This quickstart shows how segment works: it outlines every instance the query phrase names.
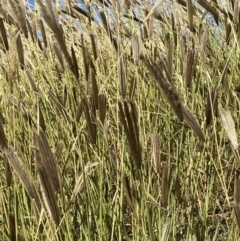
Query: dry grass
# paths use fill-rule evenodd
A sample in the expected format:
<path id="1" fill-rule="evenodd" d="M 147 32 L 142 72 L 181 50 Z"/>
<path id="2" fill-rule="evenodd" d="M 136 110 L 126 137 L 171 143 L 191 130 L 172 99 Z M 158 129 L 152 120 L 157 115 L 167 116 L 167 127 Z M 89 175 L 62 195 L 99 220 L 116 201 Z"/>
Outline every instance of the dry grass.
<path id="1" fill-rule="evenodd" d="M 89 13 L 84 12 L 72 1 L 65 1 L 66 9 L 62 11 L 58 5 L 52 5 L 50 0 L 36 1 L 37 11 L 26 9 L 23 1 L 1 0 L 0 5 L 0 151 L 2 160 L 0 186 L 0 240 L 199 240 L 238 240 L 240 227 L 239 194 L 239 105 L 239 7 L 237 1 L 198 1 L 198 5 L 189 0 L 148 2 L 124 1 L 121 6 L 115 1 L 93 1 L 86 3 Z M 99 9 L 100 23 L 94 23 L 94 5 Z M 106 12 L 111 10 L 114 21 Z"/>

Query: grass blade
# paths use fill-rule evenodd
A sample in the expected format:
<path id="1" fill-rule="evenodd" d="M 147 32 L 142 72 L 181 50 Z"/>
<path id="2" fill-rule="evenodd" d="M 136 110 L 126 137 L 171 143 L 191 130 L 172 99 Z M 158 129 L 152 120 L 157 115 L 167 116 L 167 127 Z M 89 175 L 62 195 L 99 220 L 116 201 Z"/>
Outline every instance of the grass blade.
<path id="1" fill-rule="evenodd" d="M 86 98 L 84 98 L 82 104 L 83 104 L 83 108 L 85 115 L 85 116 L 87 123 L 88 129 L 90 134 L 90 138 L 92 142 L 92 144 L 96 144 L 97 138 L 97 134 L 96 117 L 96 109 L 94 104 L 90 105 Z"/>
<path id="2" fill-rule="evenodd" d="M 56 195 L 54 191 L 54 188 L 50 179 L 49 174 L 45 168 L 46 167 L 39 165 L 38 166 L 38 172 L 40 179 L 40 184 L 42 195 L 43 200 L 46 208 L 49 214 L 50 218 L 54 221 L 56 225 L 59 225 L 60 221 L 60 214 L 58 206 L 57 201 Z"/>
<path id="3" fill-rule="evenodd" d="M 217 114 L 218 106 L 218 89 L 217 87 L 213 87 L 211 90 L 211 93 L 209 93 L 208 98 L 206 109 L 206 126 L 210 126 L 209 125 L 211 122 L 213 118 L 213 115 L 216 114 Z"/>
<path id="4" fill-rule="evenodd" d="M 123 54 L 119 53 L 118 60 L 118 75 L 119 83 L 121 91 L 121 93 L 124 100 L 126 98 L 127 90 L 127 60 L 125 54 Z"/>
<path id="5" fill-rule="evenodd" d="M 164 208 L 167 208 L 168 206 L 169 194 L 170 190 L 171 174 L 171 169 L 169 165 L 167 164 L 163 164 L 162 169 L 162 204 Z"/>
<path id="6" fill-rule="evenodd" d="M 41 35 L 43 40 L 44 46 L 44 48 L 47 48 L 48 47 L 47 38 L 44 25 L 42 19 L 40 19 L 39 18 L 38 23 L 40 27 Z"/>
<path id="7" fill-rule="evenodd" d="M 24 61 L 24 52 L 22 42 L 20 33 L 17 34 L 16 43 L 17 51 L 20 64 L 20 65 L 23 70 L 25 66 Z"/>
<path id="8" fill-rule="evenodd" d="M 193 9 L 192 0 L 188 0 L 186 1 L 187 3 L 187 7 L 188 19 L 188 23 L 190 31 L 192 32 L 194 31 L 193 20 Z"/>
<path id="9" fill-rule="evenodd" d="M 146 66 L 154 78 L 159 87 L 161 88 L 167 99 L 170 104 L 178 117 L 182 122 L 183 118 L 182 105 L 180 97 L 178 93 L 174 87 L 170 82 L 170 76 L 167 75 L 166 70 L 164 67 L 160 68 L 159 66 L 164 66 L 164 62 L 163 64 L 162 62 L 157 64 L 151 59 L 144 58 L 144 62 Z M 168 81 L 165 80 L 167 79 Z"/>
<path id="10" fill-rule="evenodd" d="M 159 136 L 155 133 L 153 133 L 152 136 L 152 145 L 153 155 L 153 159 L 155 166 L 156 171 L 159 175 L 161 172 L 161 168 L 160 151 L 160 143 Z"/>
<path id="11" fill-rule="evenodd" d="M 54 192 L 59 193 L 60 193 L 60 182 L 58 172 L 58 167 L 55 156 L 54 155 L 50 147 L 46 136 L 44 132 L 40 129 L 38 134 L 34 133 L 34 141 L 38 147 L 39 149 L 39 158 L 41 158 L 37 160 L 37 162 L 40 167 L 40 172 L 45 175 L 45 171 L 48 177 L 50 182 L 52 183 L 51 185 L 53 186 Z"/>
<path id="12" fill-rule="evenodd" d="M 99 118 L 103 126 L 104 126 L 105 120 L 106 120 L 107 106 L 107 98 L 105 94 L 101 94 L 98 96 L 99 112 Z"/>
<path id="13" fill-rule="evenodd" d="M 94 59 L 97 60 L 99 56 L 98 41 L 97 35 L 93 34 L 90 35 L 92 47 L 93 51 Z"/>
<path id="14" fill-rule="evenodd" d="M 139 64 L 140 56 L 140 50 L 141 52 L 140 46 L 141 48 L 140 43 L 140 37 L 137 35 L 133 35 L 132 38 L 132 55 L 134 64 L 137 65 Z"/>
<path id="15" fill-rule="evenodd" d="M 165 223 L 163 232 L 162 236 L 161 241 L 168 241 L 169 239 L 170 231 L 170 227 L 171 221 L 169 218 Z"/>
<path id="16" fill-rule="evenodd" d="M 235 128 L 235 125 L 231 114 L 229 110 L 224 110 L 223 108 L 220 112 L 220 116 L 222 124 L 226 132 L 234 150 L 238 150 L 239 148 L 238 140 Z"/>
<path id="17" fill-rule="evenodd" d="M 4 148 L 4 153 L 6 156 L 9 163 L 12 167 L 14 171 L 24 187 L 28 194 L 31 199 L 35 200 L 39 213 L 41 208 L 41 207 L 39 198 L 36 190 L 27 171 L 26 165 L 23 162 L 16 152 L 12 146 L 10 146 L 9 149 Z"/>
<path id="18" fill-rule="evenodd" d="M 3 19 L 4 18 L 0 17 L 0 31 L 4 46 L 3 49 L 4 51 L 8 50 L 7 51 L 9 50 L 9 45 L 7 36 L 6 29 L 4 24 Z"/>
<path id="19" fill-rule="evenodd" d="M 3 125 L 3 117 L 1 113 L 0 114 L 1 118 L 0 119 L 0 150 L 3 152 L 8 149 L 8 141 L 6 137 Z M 10 187 L 12 180 L 12 174 L 8 160 L 6 155 L 4 155 L 4 166 L 6 181 L 7 186 Z"/>
<path id="20" fill-rule="evenodd" d="M 127 101 L 123 102 L 124 103 L 119 102 L 119 110 L 120 120 L 124 127 L 125 134 L 126 134 L 132 157 L 135 162 L 135 165 L 137 169 L 141 169 L 142 164 L 141 147 L 139 137 L 138 121 L 136 105 L 132 102 L 125 102 Z M 129 109 L 129 104 L 130 104 L 131 109 L 130 107 Z"/>
<path id="21" fill-rule="evenodd" d="M 234 209 L 236 218 L 239 231 L 240 233 L 240 178 L 238 177 L 236 177 L 235 182 L 235 204 Z"/>
<path id="22" fill-rule="evenodd" d="M 196 118 L 194 116 L 189 109 L 185 106 L 183 106 L 183 113 L 184 119 L 188 125 L 196 134 L 203 143 L 205 141 L 205 137 L 200 125 Z"/>

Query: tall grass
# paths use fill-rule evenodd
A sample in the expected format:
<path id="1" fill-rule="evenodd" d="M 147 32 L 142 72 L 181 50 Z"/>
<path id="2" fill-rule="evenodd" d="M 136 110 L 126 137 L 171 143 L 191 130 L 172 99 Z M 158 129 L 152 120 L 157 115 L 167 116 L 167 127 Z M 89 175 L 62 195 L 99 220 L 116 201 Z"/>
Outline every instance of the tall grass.
<path id="1" fill-rule="evenodd" d="M 65 1 L 66 10 L 62 10 L 48 0 L 36 0 L 36 11 L 26 10 L 24 1 L 2 0 L 0 7 L 0 46 L 1 50 L 0 67 L 0 151 L 1 155 L 0 204 L 0 240 L 163 240 L 238 240 L 240 224 L 239 171 L 240 160 L 238 139 L 239 131 L 239 15 L 238 1 L 221 2 L 200 0 L 197 5 L 191 1 L 158 1 L 154 3 L 133 1 L 117 2 L 93 1 L 86 3 L 88 13 L 84 12 L 72 1 Z M 99 9 L 100 24 L 93 21 L 93 6 Z M 114 18 L 109 18 L 108 10 Z"/>

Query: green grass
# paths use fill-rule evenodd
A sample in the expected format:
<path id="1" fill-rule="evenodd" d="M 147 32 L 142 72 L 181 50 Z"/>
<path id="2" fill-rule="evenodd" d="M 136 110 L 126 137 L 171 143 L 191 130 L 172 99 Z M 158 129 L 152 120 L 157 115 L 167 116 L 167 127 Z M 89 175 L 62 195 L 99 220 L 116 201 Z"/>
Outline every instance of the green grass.
<path id="1" fill-rule="evenodd" d="M 0 46 L 1 50 L 0 67 L 0 160 L 0 240 L 132 240 L 136 241 L 175 240 L 238 240 L 240 223 L 239 171 L 240 159 L 238 149 L 239 121 L 239 74 L 238 17 L 237 6 L 222 7 L 218 4 L 206 5 L 205 1 L 198 2 L 220 22 L 215 27 L 205 14 L 190 1 L 171 4 L 172 18 L 163 8 L 168 5 L 167 1 L 158 2 L 161 9 L 151 6 L 139 20 L 133 20 L 132 11 L 120 12 L 114 7 L 112 11 L 117 20 L 116 26 L 101 12 L 102 24 L 97 25 L 72 7 L 69 13 L 58 12 L 49 5 L 46 10 L 37 0 L 38 12 L 31 12 L 31 21 L 26 19 L 22 5 L 9 0 L 7 5 L 2 4 L 0 8 L 3 18 L 0 22 Z M 74 27 L 75 20 L 80 21 L 84 29 Z M 41 31 L 47 38 L 40 40 L 36 32 Z M 56 18 L 57 14 L 65 17 L 60 25 Z M 41 27 L 40 12 L 45 20 Z"/>

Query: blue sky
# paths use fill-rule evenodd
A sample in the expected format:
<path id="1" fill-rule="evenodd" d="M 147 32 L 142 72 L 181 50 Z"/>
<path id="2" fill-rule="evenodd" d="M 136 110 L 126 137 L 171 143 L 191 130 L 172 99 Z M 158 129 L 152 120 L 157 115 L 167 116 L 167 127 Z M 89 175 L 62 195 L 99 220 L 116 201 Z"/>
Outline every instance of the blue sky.
<path id="1" fill-rule="evenodd" d="M 34 9 L 34 5 L 36 1 L 37 0 L 26 0 L 26 1 L 28 5 L 31 9 Z M 87 10 L 82 0 L 78 0 L 79 4 L 78 5 L 80 8 L 86 12 L 87 12 Z M 99 22 L 100 21 L 99 16 L 95 11 L 96 16 L 95 14 L 94 18 L 96 22 Z M 60 0 L 60 2 L 62 3 L 62 7 L 64 10 L 64 4 L 65 0 Z M 77 0 L 76 1 L 77 3 Z"/>
<path id="2" fill-rule="evenodd" d="M 32 0 L 26 0 L 27 4 L 28 2 L 29 7 L 33 9 L 34 7 L 34 2 L 36 1 Z M 77 0 L 79 1 L 79 5 L 82 9 L 86 10 L 86 9 L 82 1 L 81 0 Z M 61 0 L 61 2 L 64 2 L 64 0 Z"/>
<path id="3" fill-rule="evenodd" d="M 27 3 L 30 8 L 34 9 L 34 4 L 36 0 L 26 0 Z M 87 12 L 87 10 L 82 0 L 78 0 L 79 4 L 79 7 L 83 10 Z M 98 22 L 102 20 L 98 19 L 100 18 L 99 15 L 99 13 L 98 15 L 96 10 L 95 13 L 95 17 L 94 15 L 95 22 L 100 23 Z M 153 4 L 156 0 L 148 0 L 149 2 Z M 214 24 L 215 22 L 214 18 L 213 20 L 213 15 L 212 17 L 210 13 L 211 18 Z M 64 0 L 60 0 L 60 2 L 64 3 L 66 1 Z M 109 11 L 104 13 L 108 14 L 106 15 L 110 14 Z M 62 4 L 63 9 L 64 8 L 64 4 Z M 135 11 L 134 11 L 135 13 L 137 12 Z M 141 2 L 140 0 L 139 2 Z"/>

